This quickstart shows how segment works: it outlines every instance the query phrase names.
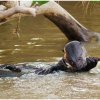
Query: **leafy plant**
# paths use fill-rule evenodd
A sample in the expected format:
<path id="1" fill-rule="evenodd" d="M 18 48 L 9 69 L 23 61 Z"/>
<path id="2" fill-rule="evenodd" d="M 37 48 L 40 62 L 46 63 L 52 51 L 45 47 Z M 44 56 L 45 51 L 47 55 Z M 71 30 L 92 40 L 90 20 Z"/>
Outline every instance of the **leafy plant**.
<path id="1" fill-rule="evenodd" d="M 41 1 L 35 0 L 33 0 L 32 6 L 33 5 L 37 3 L 40 5 L 47 3 L 49 1 L 45 1 L 39 0 Z"/>

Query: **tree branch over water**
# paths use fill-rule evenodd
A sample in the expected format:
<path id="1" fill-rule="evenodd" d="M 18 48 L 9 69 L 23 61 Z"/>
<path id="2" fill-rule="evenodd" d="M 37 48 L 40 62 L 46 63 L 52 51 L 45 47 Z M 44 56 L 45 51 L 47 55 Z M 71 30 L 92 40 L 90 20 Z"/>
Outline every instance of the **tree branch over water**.
<path id="1" fill-rule="evenodd" d="M 32 7 L 34 8 L 30 7 L 18 6 L 10 8 L 10 9 L 2 11 L 0 14 L 0 19 L 6 18 L 11 16 L 17 13 L 27 14 L 31 14 L 32 16 L 36 16 L 41 14 L 43 15 L 55 24 L 65 35 L 69 40 L 72 40 L 85 41 L 85 42 L 91 40 L 91 38 L 96 37 L 96 33 L 94 32 L 92 32 L 79 23 L 76 19 L 72 16 L 64 9 L 58 4 L 55 2 L 51 1 L 49 2 L 44 4 L 38 7 Z"/>
<path id="2" fill-rule="evenodd" d="M 3 11 L 0 12 L 0 19 L 6 18 L 11 16 L 17 13 L 28 14 L 32 14 L 34 17 L 36 14 L 36 9 L 35 8 L 31 8 L 19 6 L 17 6 L 12 8 L 11 8 L 7 10 Z"/>

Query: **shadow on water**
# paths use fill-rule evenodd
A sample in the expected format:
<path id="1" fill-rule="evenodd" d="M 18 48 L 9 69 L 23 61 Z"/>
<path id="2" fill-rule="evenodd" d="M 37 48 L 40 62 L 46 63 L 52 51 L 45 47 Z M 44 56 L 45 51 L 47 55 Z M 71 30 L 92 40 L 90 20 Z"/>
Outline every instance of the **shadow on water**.
<path id="1" fill-rule="evenodd" d="M 18 38 L 16 34 L 13 33 L 17 23 L 17 19 L 16 19 L 5 24 L 0 26 L 0 62 L 1 64 L 8 63 L 16 63 L 31 62 L 29 63 L 35 65 L 38 67 L 49 67 L 49 64 L 53 64 L 57 62 L 63 55 L 62 50 L 67 40 L 66 38 L 58 28 L 52 23 L 47 19 L 42 16 L 37 16 L 39 17 L 34 18 L 30 16 L 26 16 L 21 18 L 20 29 L 20 38 Z M 100 97 L 100 71 L 99 69 L 100 65 L 98 65 L 98 68 L 91 71 L 92 72 L 84 73 L 69 73 L 61 72 L 52 74 L 44 75 L 46 76 L 40 75 L 40 76 L 33 73 L 27 74 L 22 75 L 20 78 L 15 77 L 13 78 L 5 77 L 7 78 L 0 78 L 0 92 L 0 99 L 6 98 L 11 98 L 15 99 L 18 98 L 22 99 L 27 98 L 25 99 L 32 98 L 39 98 L 43 99 L 52 98 L 77 98 L 82 98 L 95 99 L 93 98 L 99 99 Z M 100 6 L 96 5 L 92 12 L 86 15 L 84 14 L 82 6 L 76 6 L 75 2 L 62 2 L 61 5 L 66 9 L 79 21 L 88 28 L 94 31 L 100 32 L 100 22 L 99 24 L 100 16 Z M 94 43 L 89 43 L 85 45 L 86 48 L 89 56 L 93 56 L 100 57 L 100 44 L 98 43 L 92 42 Z M 30 63 L 33 62 L 35 63 Z"/>

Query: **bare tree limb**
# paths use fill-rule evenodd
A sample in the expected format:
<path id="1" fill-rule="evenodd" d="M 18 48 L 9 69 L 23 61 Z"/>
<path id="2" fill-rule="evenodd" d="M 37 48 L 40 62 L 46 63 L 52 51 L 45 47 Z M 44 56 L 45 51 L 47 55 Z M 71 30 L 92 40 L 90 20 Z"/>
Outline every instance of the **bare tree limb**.
<path id="1" fill-rule="evenodd" d="M 55 2 L 51 1 L 47 3 L 42 5 L 42 6 L 34 8 L 25 7 L 21 6 L 18 6 L 14 7 L 2 12 L 1 14 L 0 12 L 0 19 L 1 19 L 12 16 L 13 15 L 17 13 L 30 14 L 34 16 L 42 14 L 54 23 L 65 35 L 69 40 L 87 41 L 88 41 L 93 37 L 97 35 L 93 33 L 95 33 L 96 32 L 92 32 L 79 23 L 76 19 L 72 16 L 58 4 Z"/>
<path id="2" fill-rule="evenodd" d="M 69 40 L 73 40 L 84 41 L 89 41 L 92 37 L 96 37 L 95 36 L 94 32 L 92 32 L 79 23 L 75 18 L 68 13 L 68 12 L 55 2 L 49 2 L 41 6 L 37 9 L 37 15 L 40 14 L 44 14 L 45 18 L 46 17 L 54 23 L 65 35 L 66 36 L 67 36 Z"/>
<path id="3" fill-rule="evenodd" d="M 0 12 L 0 19 L 6 18 L 11 16 L 17 13 L 28 14 L 33 14 L 31 15 L 36 16 L 36 9 L 34 8 L 30 8 L 21 6 L 18 6 L 11 8 L 7 10 Z"/>

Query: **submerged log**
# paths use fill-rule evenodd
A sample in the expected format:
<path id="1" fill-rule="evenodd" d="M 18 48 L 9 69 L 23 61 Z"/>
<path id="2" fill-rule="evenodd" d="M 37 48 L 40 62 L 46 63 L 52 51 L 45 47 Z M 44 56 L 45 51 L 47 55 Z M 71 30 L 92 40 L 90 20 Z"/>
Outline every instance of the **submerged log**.
<path id="1" fill-rule="evenodd" d="M 0 19 L 1 19 L 12 16 L 13 15 L 17 13 L 32 14 L 33 16 L 37 15 L 35 16 L 42 14 L 56 25 L 65 35 L 70 41 L 75 40 L 86 42 L 86 41 L 90 41 L 92 39 L 90 38 L 96 37 L 96 33 L 89 30 L 82 25 L 74 18 L 64 9 L 58 4 L 56 2 L 52 1 L 49 2 L 44 4 L 39 7 L 33 8 L 25 7 L 21 6 L 17 6 L 9 9 L 1 13 L 0 14 Z"/>

